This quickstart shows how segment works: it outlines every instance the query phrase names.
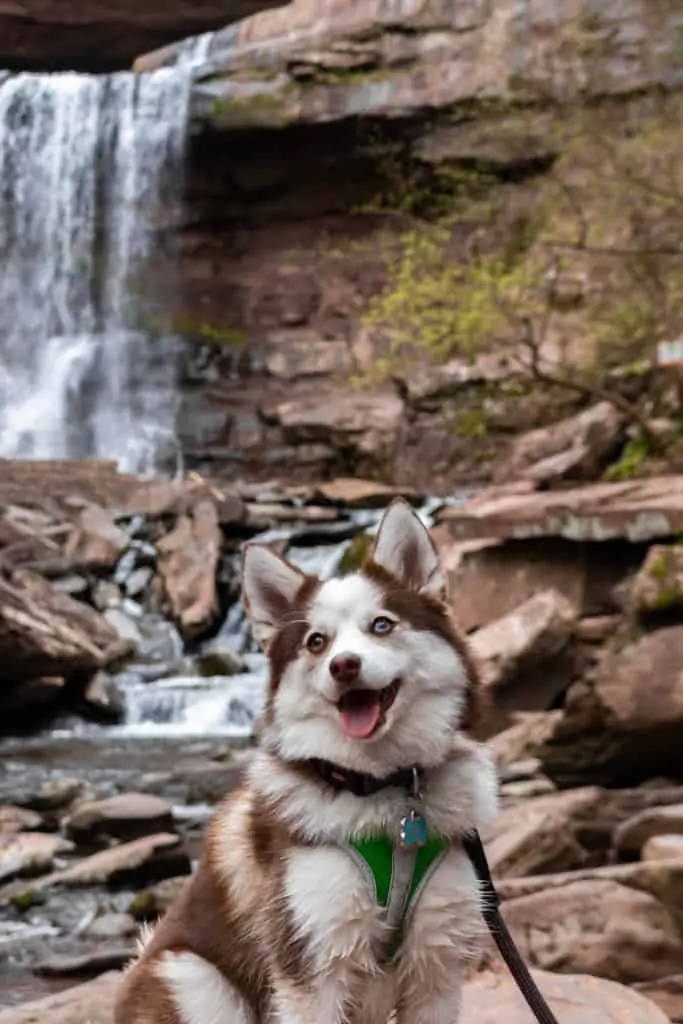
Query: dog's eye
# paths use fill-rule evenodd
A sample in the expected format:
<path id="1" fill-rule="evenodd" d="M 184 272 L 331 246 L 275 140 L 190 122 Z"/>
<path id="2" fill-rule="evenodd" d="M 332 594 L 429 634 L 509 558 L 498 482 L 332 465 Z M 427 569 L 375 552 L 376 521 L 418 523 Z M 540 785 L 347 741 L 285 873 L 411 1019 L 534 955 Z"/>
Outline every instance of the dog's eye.
<path id="1" fill-rule="evenodd" d="M 311 653 L 318 654 L 324 650 L 327 644 L 327 638 L 322 633 L 314 632 L 309 635 L 306 641 L 306 647 Z"/>
<path id="2" fill-rule="evenodd" d="M 392 632 L 395 626 L 394 622 L 385 616 L 379 616 L 373 620 L 370 629 L 371 633 L 378 635 L 387 635 Z"/>

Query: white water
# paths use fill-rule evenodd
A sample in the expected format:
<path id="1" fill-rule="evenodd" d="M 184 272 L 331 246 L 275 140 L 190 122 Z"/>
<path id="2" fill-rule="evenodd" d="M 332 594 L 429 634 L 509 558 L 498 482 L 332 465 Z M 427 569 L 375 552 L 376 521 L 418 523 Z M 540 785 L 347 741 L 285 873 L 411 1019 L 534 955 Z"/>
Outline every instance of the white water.
<path id="1" fill-rule="evenodd" d="M 0 442 L 0 456 L 32 458 L 101 456 L 117 459 L 125 470 L 149 472 L 160 458 L 177 462 L 175 439 L 175 341 L 162 322 L 172 294 L 172 260 L 154 230 L 163 210 L 167 213 L 180 201 L 191 77 L 183 66 L 142 75 L 18 74 L 0 84 Z"/>

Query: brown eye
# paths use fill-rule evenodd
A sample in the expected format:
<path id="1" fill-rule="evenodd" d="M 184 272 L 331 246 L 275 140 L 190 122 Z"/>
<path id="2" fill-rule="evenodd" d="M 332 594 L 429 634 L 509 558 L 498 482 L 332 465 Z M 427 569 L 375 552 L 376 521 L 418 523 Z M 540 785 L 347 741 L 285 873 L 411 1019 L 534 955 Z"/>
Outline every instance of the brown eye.
<path id="1" fill-rule="evenodd" d="M 379 616 L 373 620 L 370 628 L 370 632 L 378 636 L 385 636 L 390 634 L 393 630 L 396 624 L 386 616 Z"/>
<path id="2" fill-rule="evenodd" d="M 312 632 L 306 640 L 306 647 L 311 653 L 318 654 L 324 650 L 327 644 L 327 638 L 322 634 L 318 632 Z"/>

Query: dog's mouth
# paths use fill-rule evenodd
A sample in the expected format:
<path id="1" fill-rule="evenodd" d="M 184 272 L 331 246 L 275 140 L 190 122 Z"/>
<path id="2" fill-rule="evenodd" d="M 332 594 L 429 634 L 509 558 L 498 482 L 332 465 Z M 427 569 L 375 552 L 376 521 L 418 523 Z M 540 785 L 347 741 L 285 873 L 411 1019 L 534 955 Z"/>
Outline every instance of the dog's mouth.
<path id="1" fill-rule="evenodd" d="M 396 679 L 384 689 L 376 690 L 365 688 L 354 688 L 345 693 L 337 703 L 342 729 L 347 736 L 356 739 L 367 739 L 374 735 L 384 722 L 387 713 L 393 704 L 400 688 L 400 680 Z"/>

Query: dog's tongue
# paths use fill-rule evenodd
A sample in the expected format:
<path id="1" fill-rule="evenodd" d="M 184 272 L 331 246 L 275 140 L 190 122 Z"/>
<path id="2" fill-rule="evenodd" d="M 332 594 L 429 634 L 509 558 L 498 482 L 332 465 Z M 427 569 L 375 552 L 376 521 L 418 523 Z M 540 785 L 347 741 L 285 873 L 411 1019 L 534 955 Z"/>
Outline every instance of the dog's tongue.
<path id="1" fill-rule="evenodd" d="M 381 712 L 379 694 L 370 690 L 355 690 L 347 694 L 339 704 L 341 726 L 346 735 L 355 739 L 365 739 L 372 735 L 377 727 Z"/>

